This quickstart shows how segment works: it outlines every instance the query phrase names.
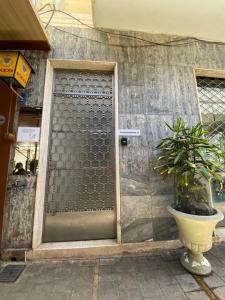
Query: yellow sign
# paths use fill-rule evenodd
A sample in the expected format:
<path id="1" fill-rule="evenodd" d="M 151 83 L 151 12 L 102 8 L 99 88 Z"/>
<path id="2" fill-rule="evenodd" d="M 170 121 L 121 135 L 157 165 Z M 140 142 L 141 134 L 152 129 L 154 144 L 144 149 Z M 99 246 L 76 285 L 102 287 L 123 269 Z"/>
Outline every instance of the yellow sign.
<path id="1" fill-rule="evenodd" d="M 0 76 L 8 85 L 10 82 L 15 86 L 25 88 L 28 82 L 30 75 L 33 71 L 31 67 L 27 61 L 21 53 L 17 51 L 0 51 Z"/>
<path id="2" fill-rule="evenodd" d="M 31 68 L 27 62 L 21 54 L 19 54 L 19 56 L 15 72 L 15 79 L 24 87 L 25 87 L 27 83 L 30 76 L 31 70 Z"/>
<path id="3" fill-rule="evenodd" d="M 5 77 L 13 77 L 16 64 L 17 60 L 18 52 L 9 52 L 3 51 L 5 52 L 0 52 L 0 76 Z"/>

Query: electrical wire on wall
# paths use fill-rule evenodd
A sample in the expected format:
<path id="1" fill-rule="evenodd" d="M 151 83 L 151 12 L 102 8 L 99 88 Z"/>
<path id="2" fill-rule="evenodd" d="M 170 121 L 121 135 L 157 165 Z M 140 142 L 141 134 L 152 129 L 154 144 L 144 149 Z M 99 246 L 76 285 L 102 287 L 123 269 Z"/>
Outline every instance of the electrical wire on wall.
<path id="1" fill-rule="evenodd" d="M 39 9 L 37 11 L 38 13 L 44 9 L 44 8 L 49 6 L 52 11 L 52 7 L 50 3 L 47 3 Z"/>
<path id="2" fill-rule="evenodd" d="M 130 39 L 134 41 L 140 41 L 145 44 L 135 45 L 125 45 L 108 43 L 93 39 L 75 34 L 71 32 L 65 30 L 56 26 L 51 25 L 51 27 L 59 31 L 73 36 L 77 38 L 84 39 L 93 42 L 110 46 L 124 48 L 139 48 L 144 47 L 161 46 L 170 47 L 188 45 L 198 42 L 201 42 L 209 44 L 221 45 L 225 45 L 225 42 L 219 42 L 213 41 L 192 37 L 177 38 L 164 42 L 157 42 L 148 40 L 138 37 L 133 36 L 128 34 L 113 32 L 91 26 L 85 23 L 79 19 L 72 15 L 64 11 L 55 8 L 55 6 L 52 7 L 50 3 L 48 3 L 38 10 L 40 16 L 52 12 L 48 22 L 44 22 L 46 30 L 51 22 L 55 13 L 61 13 L 79 23 L 83 26 L 90 29 L 108 36 L 116 36 L 125 38 Z M 42 10 L 48 6 L 52 9 L 45 11 Z"/>
<path id="3" fill-rule="evenodd" d="M 45 28 L 46 30 L 49 24 L 50 24 L 56 10 L 55 7 L 55 5 L 53 5 L 53 7 L 51 15 L 48 21 L 45 26 Z"/>
<path id="4" fill-rule="evenodd" d="M 12 81 L 10 81 L 10 85 L 9 86 L 10 88 L 13 92 L 14 93 L 18 96 L 16 97 L 20 97 L 18 98 L 23 99 L 23 97 L 13 88 Z"/>

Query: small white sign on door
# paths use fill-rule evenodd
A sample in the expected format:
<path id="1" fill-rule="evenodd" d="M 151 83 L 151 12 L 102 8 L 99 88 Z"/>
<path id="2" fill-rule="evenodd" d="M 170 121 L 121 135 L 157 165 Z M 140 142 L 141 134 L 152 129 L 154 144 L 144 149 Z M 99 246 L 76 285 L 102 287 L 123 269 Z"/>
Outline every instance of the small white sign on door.
<path id="1" fill-rule="evenodd" d="M 140 136 L 140 129 L 119 129 L 119 136 Z"/>
<path id="2" fill-rule="evenodd" d="M 17 142 L 39 142 L 40 134 L 40 128 L 38 127 L 18 127 L 17 140 Z"/>

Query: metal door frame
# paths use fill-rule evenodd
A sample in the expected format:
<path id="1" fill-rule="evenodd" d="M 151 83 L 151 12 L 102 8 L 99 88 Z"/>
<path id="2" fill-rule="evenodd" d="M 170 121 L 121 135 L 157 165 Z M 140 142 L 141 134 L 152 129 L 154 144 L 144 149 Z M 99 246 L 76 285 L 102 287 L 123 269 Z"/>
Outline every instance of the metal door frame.
<path id="1" fill-rule="evenodd" d="M 45 85 L 44 92 L 43 107 L 42 122 L 40 144 L 39 167 L 37 182 L 34 217 L 33 234 L 32 248 L 36 249 L 42 245 L 42 239 L 44 215 L 44 205 L 46 181 L 48 158 L 48 154 L 50 127 L 51 109 L 53 85 L 53 77 L 54 69 L 67 69 L 84 70 L 107 71 L 113 71 L 114 85 L 113 83 L 114 93 L 114 110 L 115 119 L 114 117 L 115 134 L 114 138 L 115 142 L 115 170 L 116 168 L 115 177 L 116 201 L 116 223 L 117 243 L 121 244 L 121 232 L 120 209 L 120 193 L 119 170 L 119 151 L 118 128 L 118 85 L 117 62 L 84 61 L 53 59 L 48 59 L 46 66 Z M 69 242 L 57 242 L 55 243 L 44 243 L 50 250 L 53 244 L 59 244 L 71 243 Z"/>

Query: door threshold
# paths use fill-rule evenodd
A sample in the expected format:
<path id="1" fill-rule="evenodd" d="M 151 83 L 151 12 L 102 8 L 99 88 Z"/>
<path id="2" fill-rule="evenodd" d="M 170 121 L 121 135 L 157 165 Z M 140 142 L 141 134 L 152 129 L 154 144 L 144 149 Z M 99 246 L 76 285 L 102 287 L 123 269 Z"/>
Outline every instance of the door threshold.
<path id="1" fill-rule="evenodd" d="M 105 258 L 132 255 L 143 255 L 146 253 L 159 253 L 162 251 L 166 251 L 178 249 L 183 247 L 180 241 L 176 240 L 158 241 L 149 241 L 133 243 L 120 244 L 115 240 L 99 240 L 97 241 L 71 242 L 55 243 L 51 243 L 41 244 L 38 248 L 30 250 L 26 249 L 3 249 L 1 253 L 3 260 L 9 260 L 15 257 L 18 258 L 15 260 L 35 261 L 50 260 L 81 259 L 88 259 Z M 225 242 L 225 237 L 213 237 L 213 244 L 218 245 Z M 87 245 L 91 245 L 88 247 Z"/>
<path id="2" fill-rule="evenodd" d="M 62 249 L 60 250 L 76 249 L 87 248 L 103 246 L 110 246 L 118 244 L 116 243 L 118 242 L 114 239 L 106 239 L 102 240 L 97 240 L 79 241 L 59 242 L 51 242 L 43 243 L 37 248 L 33 250 L 57 250 Z"/>
<path id="3" fill-rule="evenodd" d="M 48 243 L 42 244 L 37 248 L 30 250 L 26 251 L 26 260 L 29 261 L 54 260 L 75 259 L 92 259 L 110 257 L 133 254 L 150 252 L 176 249 L 182 247 L 181 242 L 176 240 L 164 241 L 149 241 L 134 243 L 120 244 L 115 240 L 97 240 L 99 241 L 66 242 Z"/>

